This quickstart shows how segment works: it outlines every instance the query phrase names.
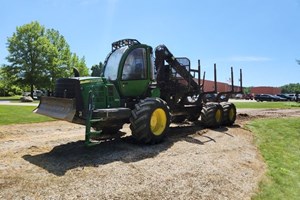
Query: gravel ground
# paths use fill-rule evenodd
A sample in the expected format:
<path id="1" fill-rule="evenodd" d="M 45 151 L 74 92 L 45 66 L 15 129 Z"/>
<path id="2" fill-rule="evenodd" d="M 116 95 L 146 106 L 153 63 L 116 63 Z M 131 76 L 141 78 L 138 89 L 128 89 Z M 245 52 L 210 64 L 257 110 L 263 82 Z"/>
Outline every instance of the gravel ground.
<path id="1" fill-rule="evenodd" d="M 8 126 L 0 126 L 0 199 L 152 199 L 249 199 L 257 191 L 258 183 L 264 175 L 266 168 L 257 149 L 253 143 L 253 135 L 242 126 L 252 118 L 265 117 L 300 116 L 300 109 L 278 110 L 238 110 L 238 118 L 234 126 L 210 130 L 188 124 L 172 125 L 169 135 L 165 142 L 152 146 L 135 144 L 130 135 L 129 125 L 125 125 L 121 131 L 126 135 L 118 139 L 113 139 L 104 141 L 98 145 L 88 148 L 84 147 L 84 127 L 61 121 Z"/>

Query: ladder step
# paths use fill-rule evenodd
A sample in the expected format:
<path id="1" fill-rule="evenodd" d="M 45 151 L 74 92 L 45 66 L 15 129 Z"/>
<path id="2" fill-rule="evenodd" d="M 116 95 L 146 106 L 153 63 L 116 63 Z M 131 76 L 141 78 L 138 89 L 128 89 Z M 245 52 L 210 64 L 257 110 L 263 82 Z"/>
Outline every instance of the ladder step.
<path id="1" fill-rule="evenodd" d="M 99 141 L 95 141 L 91 142 L 92 141 L 86 141 L 85 144 L 87 147 L 91 147 L 99 144 L 101 143 Z"/>
<path id="2" fill-rule="evenodd" d="M 93 131 L 89 133 L 91 137 L 92 136 L 99 136 L 101 132 L 102 131 Z"/>

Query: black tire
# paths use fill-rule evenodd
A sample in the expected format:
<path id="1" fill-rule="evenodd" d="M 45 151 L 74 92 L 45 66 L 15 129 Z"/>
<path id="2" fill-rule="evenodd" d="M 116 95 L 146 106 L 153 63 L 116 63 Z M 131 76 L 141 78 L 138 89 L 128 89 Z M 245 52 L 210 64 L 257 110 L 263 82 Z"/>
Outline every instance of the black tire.
<path id="1" fill-rule="evenodd" d="M 170 123 L 170 114 L 169 109 L 165 101 L 159 98 L 146 98 L 145 100 L 141 100 L 138 104 L 135 105 L 135 109 L 132 110 L 132 114 L 130 118 L 130 124 L 131 122 L 130 128 L 132 132 L 132 135 L 138 142 L 148 144 L 155 144 L 161 142 L 166 136 L 168 132 Z"/>
<path id="2" fill-rule="evenodd" d="M 229 126 L 233 125 L 236 119 L 236 106 L 234 104 L 226 102 L 222 102 L 221 105 L 223 109 L 223 116 L 222 125 Z"/>
<path id="3" fill-rule="evenodd" d="M 222 124 L 223 110 L 222 106 L 218 103 L 211 102 L 213 103 L 208 103 L 204 105 L 203 106 L 201 113 L 201 122 L 204 127 L 211 128 L 216 128 L 220 126 Z"/>

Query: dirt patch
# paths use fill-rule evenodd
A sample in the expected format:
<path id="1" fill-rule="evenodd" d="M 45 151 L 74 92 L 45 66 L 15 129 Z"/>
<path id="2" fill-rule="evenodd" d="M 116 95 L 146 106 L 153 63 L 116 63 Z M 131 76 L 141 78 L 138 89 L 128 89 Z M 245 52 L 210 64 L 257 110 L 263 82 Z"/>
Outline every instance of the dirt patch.
<path id="1" fill-rule="evenodd" d="M 130 130 L 126 124 L 121 131 L 127 134 L 121 138 L 108 140 L 90 148 L 84 147 L 84 127 L 61 121 L 43 123 L 8 126 L 0 126 L 0 199 L 7 199 L 250 199 L 255 192 L 258 183 L 265 171 L 265 166 L 257 149 L 253 144 L 253 138 L 251 133 L 243 129 L 243 124 L 259 115 L 264 117 L 273 116 L 300 116 L 300 110 L 240 110 L 236 124 L 231 128 L 224 127 L 213 130 L 206 129 L 188 124 L 180 125 L 172 124 L 168 138 L 161 144 L 149 146 L 136 144 L 130 136 Z"/>
<path id="2" fill-rule="evenodd" d="M 247 121 L 259 118 L 274 118 L 293 117 L 299 117 L 300 115 L 300 109 L 240 109 L 238 112 L 237 117 L 240 123 L 244 121 L 248 122 Z"/>

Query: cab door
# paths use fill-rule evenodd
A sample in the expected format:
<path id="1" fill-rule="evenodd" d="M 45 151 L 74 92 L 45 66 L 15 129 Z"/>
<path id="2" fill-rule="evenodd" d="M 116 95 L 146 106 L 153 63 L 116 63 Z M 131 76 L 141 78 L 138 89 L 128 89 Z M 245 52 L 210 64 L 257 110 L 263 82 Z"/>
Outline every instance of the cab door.
<path id="1" fill-rule="evenodd" d="M 147 91 L 150 80 L 148 71 L 150 66 L 149 63 L 150 58 L 149 53 L 145 47 L 140 47 L 132 50 L 128 53 L 126 58 L 124 59 L 124 63 L 121 72 L 120 76 L 121 75 L 119 83 L 119 87 L 121 95 L 125 97 L 135 97 L 143 95 Z"/>

